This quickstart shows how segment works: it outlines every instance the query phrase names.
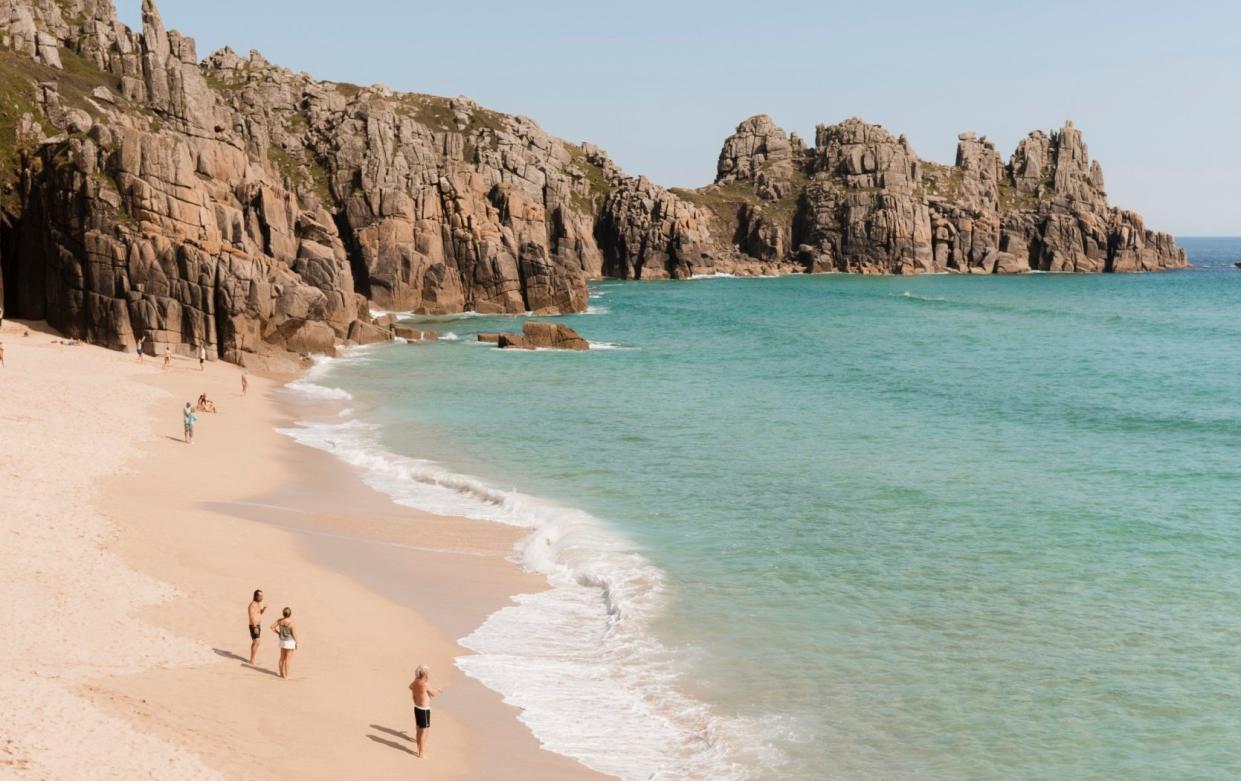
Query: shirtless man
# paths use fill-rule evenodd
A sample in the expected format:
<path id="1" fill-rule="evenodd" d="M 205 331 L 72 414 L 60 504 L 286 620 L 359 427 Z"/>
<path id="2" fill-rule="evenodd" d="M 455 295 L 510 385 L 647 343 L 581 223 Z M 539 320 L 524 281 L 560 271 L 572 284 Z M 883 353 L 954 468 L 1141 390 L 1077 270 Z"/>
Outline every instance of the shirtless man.
<path id="1" fill-rule="evenodd" d="M 248 621 L 251 640 L 250 657 L 250 665 L 255 665 L 257 652 L 260 645 L 261 623 L 261 617 L 267 608 L 263 603 L 263 592 L 259 590 L 254 590 L 252 601 L 248 607 Z"/>
<path id="2" fill-rule="evenodd" d="M 439 690 L 432 688 L 429 684 L 429 667 L 421 664 L 416 670 L 414 681 L 409 685 L 412 695 L 415 710 L 417 755 L 420 759 L 425 756 L 425 731 L 430 728 L 431 707 L 431 699 L 437 696 Z"/>

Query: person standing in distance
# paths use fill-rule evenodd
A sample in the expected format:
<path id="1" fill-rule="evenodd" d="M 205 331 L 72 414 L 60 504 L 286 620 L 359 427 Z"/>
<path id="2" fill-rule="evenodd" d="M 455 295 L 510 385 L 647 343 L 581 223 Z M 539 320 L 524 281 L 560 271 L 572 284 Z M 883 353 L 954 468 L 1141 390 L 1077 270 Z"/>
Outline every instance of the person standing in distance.
<path id="1" fill-rule="evenodd" d="M 422 759 L 425 755 L 425 747 L 426 731 L 430 728 L 431 708 L 431 699 L 438 695 L 438 690 L 431 687 L 429 683 L 429 667 L 421 664 L 416 670 L 414 679 L 409 686 L 414 704 L 416 731 L 417 756 Z"/>
<path id="2" fill-rule="evenodd" d="M 278 665 L 278 671 L 281 678 L 287 679 L 289 674 L 289 663 L 292 653 L 297 649 L 298 639 L 294 623 L 291 619 L 292 612 L 290 607 L 284 607 L 282 613 L 282 617 L 273 624 L 271 630 L 278 635 L 280 646 L 280 657 Z"/>
<path id="3" fill-rule="evenodd" d="M 250 658 L 249 662 L 251 666 L 255 665 L 257 652 L 260 645 L 261 623 L 262 615 L 268 607 L 262 604 L 264 596 L 261 589 L 256 589 L 253 593 L 252 600 L 248 607 L 248 626 L 251 639 Z"/>

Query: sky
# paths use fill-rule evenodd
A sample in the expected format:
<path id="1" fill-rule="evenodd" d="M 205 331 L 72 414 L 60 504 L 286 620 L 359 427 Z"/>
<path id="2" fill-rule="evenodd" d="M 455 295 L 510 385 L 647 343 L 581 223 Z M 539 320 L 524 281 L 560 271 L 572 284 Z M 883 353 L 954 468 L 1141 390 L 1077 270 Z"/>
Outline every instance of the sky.
<path id="1" fill-rule="evenodd" d="M 1019 139 L 1034 129 L 1051 130 L 1071 119 L 1102 166 L 1111 203 L 1144 214 L 1148 226 L 1180 235 L 1241 235 L 1241 3 L 1233 1 L 1028 2 L 913 1 L 755 3 L 630 0 L 624 3 L 488 0 L 465 2 L 380 2 L 376 0 L 164 0 L 158 3 L 165 26 L 196 38 L 200 58 L 227 44 L 244 56 L 252 47 L 279 65 L 320 78 L 448 96 L 467 95 L 490 109 L 532 117 L 557 137 L 598 144 L 630 174 L 643 174 L 663 186 L 695 187 L 711 183 L 721 143 L 746 116 L 765 113 L 812 144 L 815 126 L 857 116 L 906 136 L 922 158 L 952 164 L 959 131 L 972 130 L 991 139 L 1006 161 Z M 122 22 L 140 28 L 140 0 L 115 0 Z"/>

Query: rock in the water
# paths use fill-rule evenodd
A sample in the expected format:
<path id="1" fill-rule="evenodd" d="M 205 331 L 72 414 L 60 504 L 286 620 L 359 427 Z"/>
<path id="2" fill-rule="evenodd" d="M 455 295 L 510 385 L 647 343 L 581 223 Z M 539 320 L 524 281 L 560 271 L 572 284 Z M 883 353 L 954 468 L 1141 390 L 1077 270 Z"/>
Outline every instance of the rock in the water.
<path id="1" fill-rule="evenodd" d="M 390 341 L 392 337 L 392 332 L 386 329 L 376 325 L 358 320 L 353 322 L 349 332 L 348 338 L 357 344 L 364 345 Z"/>
<path id="2" fill-rule="evenodd" d="M 490 342 L 493 335 L 500 348 L 533 349 L 589 350 L 589 343 L 572 329 L 562 324 L 541 322 L 526 322 L 523 326 L 523 334 L 502 333 L 498 334 L 479 334 L 479 341 Z"/>
<path id="3" fill-rule="evenodd" d="M 556 349 L 575 350 L 589 350 L 589 343 L 572 329 L 560 323 L 534 322 L 526 322 L 523 326 L 523 334 L 527 343 L 531 346 Z"/>

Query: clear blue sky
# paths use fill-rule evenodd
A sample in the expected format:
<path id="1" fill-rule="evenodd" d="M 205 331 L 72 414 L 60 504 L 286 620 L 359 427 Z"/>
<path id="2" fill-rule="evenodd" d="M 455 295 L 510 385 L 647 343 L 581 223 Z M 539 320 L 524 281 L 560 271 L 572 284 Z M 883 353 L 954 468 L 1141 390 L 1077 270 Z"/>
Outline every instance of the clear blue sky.
<path id="1" fill-rule="evenodd" d="M 698 186 L 711 182 L 720 143 L 744 117 L 763 112 L 812 141 L 814 126 L 855 115 L 907 136 L 921 157 L 951 164 L 958 131 L 973 130 L 994 140 L 1006 160 L 1017 140 L 1033 129 L 1058 127 L 1067 117 L 1083 130 L 1093 158 L 1101 161 L 1112 203 L 1144 213 L 1150 226 L 1184 235 L 1241 235 L 1241 2 L 1213 2 L 905 2 L 648 2 L 380 2 L 376 0 L 164 0 L 158 4 L 166 25 L 197 38 L 200 58 L 226 44 L 243 54 L 256 47 L 272 62 L 322 78 L 445 95 L 465 94 L 496 110 L 531 116 L 556 136 L 599 144 L 624 168 L 667 186 Z M 140 0 L 115 0 L 123 22 L 138 27 Z"/>

